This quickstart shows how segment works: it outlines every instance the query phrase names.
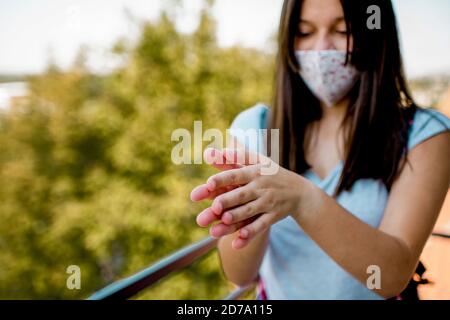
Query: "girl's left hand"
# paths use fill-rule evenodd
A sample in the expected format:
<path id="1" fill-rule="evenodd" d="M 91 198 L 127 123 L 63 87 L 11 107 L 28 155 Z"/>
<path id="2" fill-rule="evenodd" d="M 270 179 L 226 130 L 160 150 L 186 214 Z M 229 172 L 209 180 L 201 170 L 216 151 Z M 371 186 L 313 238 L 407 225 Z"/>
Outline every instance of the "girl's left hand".
<path id="1" fill-rule="evenodd" d="M 218 238 L 239 231 L 239 239 L 232 244 L 237 249 L 245 247 L 252 238 L 256 235 L 268 229 L 272 225 L 290 215 L 299 212 L 308 181 L 299 175 L 275 164 L 278 169 L 271 175 L 262 175 L 262 168 L 267 166 L 269 159 L 264 157 L 264 164 L 260 163 L 244 166 L 219 173 L 209 178 L 206 184 L 196 188 L 197 192 L 213 194 L 219 190 L 231 189 L 229 191 L 217 194 L 211 206 L 198 216 L 197 221 L 203 221 L 209 224 L 216 220 L 221 220 L 218 224 L 212 226 L 210 232 L 212 236 Z M 237 153 L 244 152 L 237 149 Z M 202 226 L 206 226 L 204 222 Z"/>

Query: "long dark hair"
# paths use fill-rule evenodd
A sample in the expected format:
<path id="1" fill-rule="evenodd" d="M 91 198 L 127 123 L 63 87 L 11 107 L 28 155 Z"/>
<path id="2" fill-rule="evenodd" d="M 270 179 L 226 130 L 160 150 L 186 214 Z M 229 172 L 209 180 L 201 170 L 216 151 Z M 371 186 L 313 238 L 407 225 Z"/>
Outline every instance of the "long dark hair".
<path id="1" fill-rule="evenodd" d="M 406 159 L 407 135 L 408 126 L 414 114 L 416 107 L 407 87 L 403 71 L 395 14 L 390 0 L 341 0 L 348 32 L 347 45 L 351 34 L 353 38 L 353 50 L 351 55 L 347 52 L 347 60 L 362 72 L 360 79 L 350 93 L 350 104 L 344 119 L 341 129 L 345 128 L 345 157 L 342 175 L 334 196 L 345 190 L 349 190 L 355 181 L 362 178 L 381 179 L 389 190 Z M 269 127 L 280 130 L 280 165 L 301 174 L 311 167 L 305 160 L 304 145 L 307 125 L 321 118 L 322 112 L 319 102 L 308 89 L 298 73 L 300 67 L 295 57 L 294 44 L 301 13 L 303 0 L 284 0 L 279 32 L 279 48 L 277 58 L 273 105 Z M 381 29 L 370 30 L 366 25 L 368 17 L 367 8 L 375 3 L 381 10 Z"/>

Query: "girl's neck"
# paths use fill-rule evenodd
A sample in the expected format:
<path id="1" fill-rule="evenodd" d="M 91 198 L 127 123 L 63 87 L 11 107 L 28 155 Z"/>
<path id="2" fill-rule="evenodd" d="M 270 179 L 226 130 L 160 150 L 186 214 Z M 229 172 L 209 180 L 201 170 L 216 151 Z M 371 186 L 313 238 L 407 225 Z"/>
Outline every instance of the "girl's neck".
<path id="1" fill-rule="evenodd" d="M 331 107 L 327 107 L 325 104 L 321 103 L 322 113 L 322 120 L 325 122 L 331 121 L 333 122 L 337 121 L 341 123 L 344 118 L 350 103 L 350 99 L 349 97 L 342 100 L 335 105 Z"/>

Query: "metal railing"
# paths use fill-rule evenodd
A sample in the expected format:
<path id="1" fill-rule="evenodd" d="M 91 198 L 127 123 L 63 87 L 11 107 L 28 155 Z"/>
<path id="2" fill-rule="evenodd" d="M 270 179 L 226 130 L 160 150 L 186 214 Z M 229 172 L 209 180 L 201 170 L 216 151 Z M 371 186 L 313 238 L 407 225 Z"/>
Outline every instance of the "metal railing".
<path id="1" fill-rule="evenodd" d="M 197 260 L 203 257 L 212 250 L 216 248 L 218 240 L 211 237 L 209 237 L 184 248 L 163 259 L 155 264 L 127 278 L 118 281 L 104 288 L 90 296 L 87 300 L 129 299 L 143 290 L 151 286 L 171 273 L 178 271 L 190 265 Z M 238 299 L 254 288 L 256 284 L 256 282 L 245 287 L 238 288 L 234 291 L 224 298 L 224 300 L 233 300 Z M 440 233 L 432 233 L 432 236 L 441 238 L 450 239 L 450 234 Z"/>
<path id="2" fill-rule="evenodd" d="M 151 286 L 171 273 L 178 271 L 190 265 L 197 260 L 203 257 L 212 250 L 216 248 L 218 240 L 211 237 L 209 237 L 184 248 L 163 259 L 155 264 L 127 278 L 118 281 L 104 288 L 90 296 L 87 300 L 128 299 L 137 294 L 141 291 Z M 240 287 L 223 299 L 227 300 L 232 300 L 237 299 L 254 288 L 255 283 L 245 287 Z"/>

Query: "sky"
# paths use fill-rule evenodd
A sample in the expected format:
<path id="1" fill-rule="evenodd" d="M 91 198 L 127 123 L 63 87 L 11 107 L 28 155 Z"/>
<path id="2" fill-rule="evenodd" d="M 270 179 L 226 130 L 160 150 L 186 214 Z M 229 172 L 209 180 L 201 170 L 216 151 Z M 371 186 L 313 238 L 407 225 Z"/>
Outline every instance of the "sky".
<path id="1" fill-rule="evenodd" d="M 81 45 L 88 46 L 90 55 L 89 66 L 96 71 L 106 72 L 115 66 L 116 62 L 108 52 L 117 39 L 124 37 L 132 39 L 138 35 L 139 29 L 132 19 L 143 20 L 155 20 L 164 6 L 174 8 L 176 0 L 0 0 L 0 73 L 38 73 L 45 69 L 50 57 L 59 65 L 64 68 L 70 65 Z M 399 23 L 401 40 L 407 75 L 413 77 L 436 74 L 450 74 L 450 0 L 393 0 Z M 283 0 L 216 0 L 213 12 L 218 24 L 218 41 L 221 46 L 239 45 L 273 51 L 267 39 L 276 32 Z M 180 31 L 188 33 L 194 30 L 198 21 L 198 14 L 203 0 L 179 0 L 184 4 L 176 12 L 177 26 Z"/>

